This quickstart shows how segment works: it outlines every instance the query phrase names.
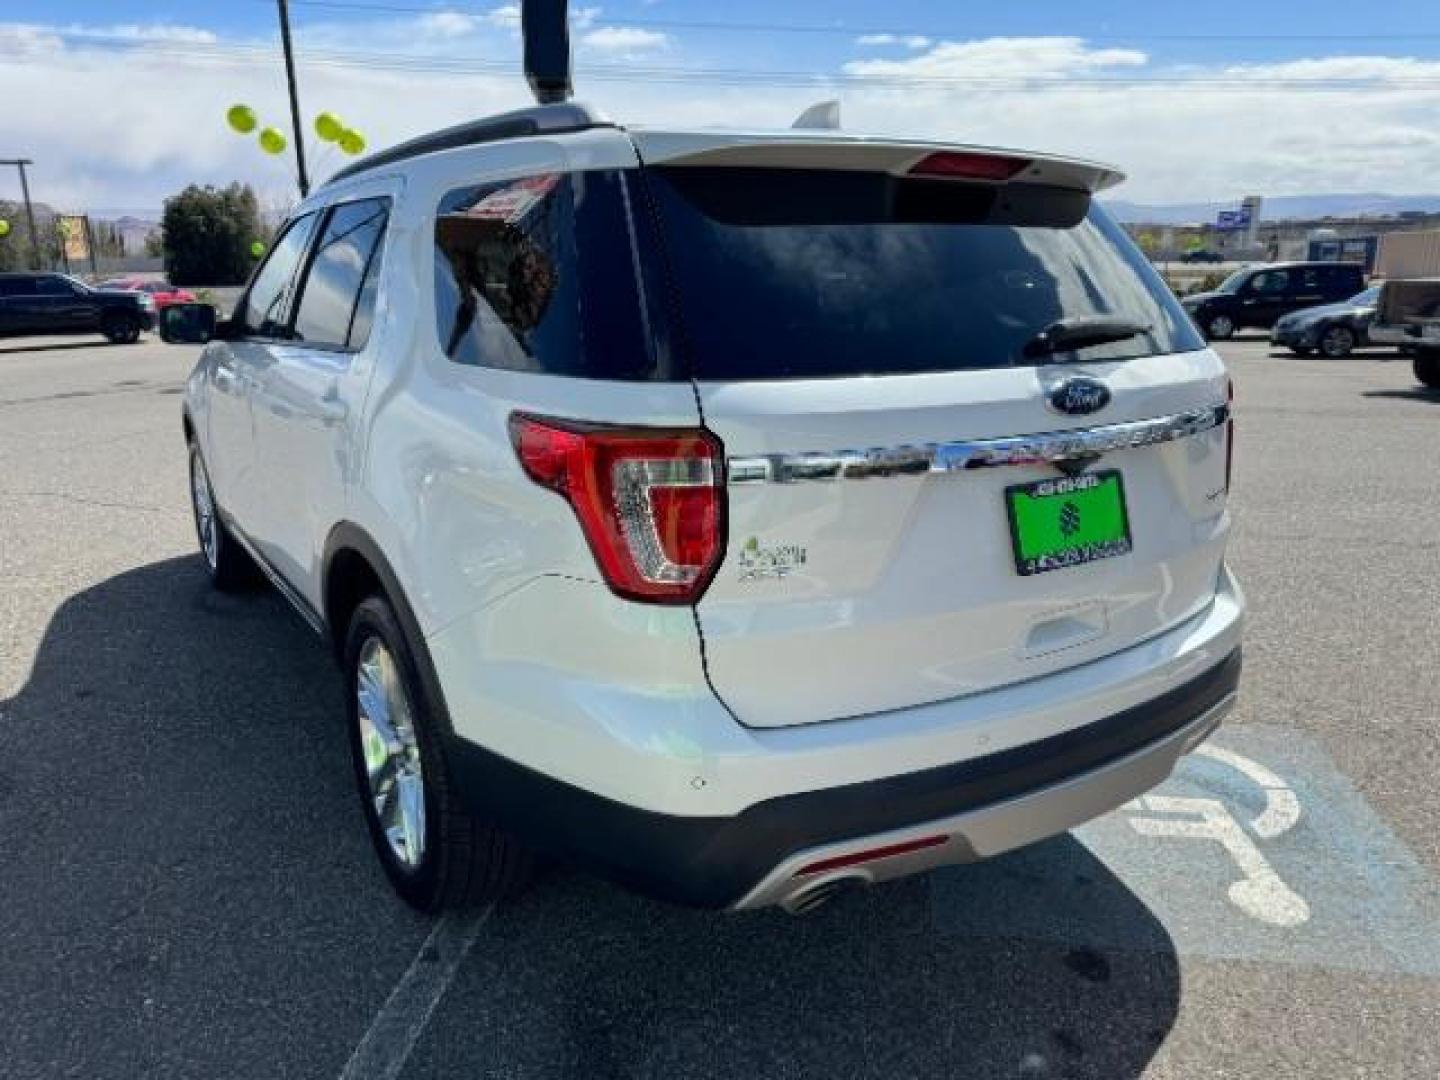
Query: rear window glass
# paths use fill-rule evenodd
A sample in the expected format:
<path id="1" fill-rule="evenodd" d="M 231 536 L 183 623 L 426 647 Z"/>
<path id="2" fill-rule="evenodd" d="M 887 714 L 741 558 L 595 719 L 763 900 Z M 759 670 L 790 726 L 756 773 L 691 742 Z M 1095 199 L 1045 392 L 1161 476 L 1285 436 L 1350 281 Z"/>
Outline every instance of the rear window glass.
<path id="1" fill-rule="evenodd" d="M 625 174 L 616 172 L 541 175 L 481 184 L 449 192 L 437 208 L 435 260 L 437 333 L 446 356 L 459 363 L 525 371 L 608 379 L 657 379 L 651 336 L 646 333 L 634 247 L 631 242 Z"/>
<path id="2" fill-rule="evenodd" d="M 1057 358 L 1118 359 L 1201 349 L 1205 344 L 1167 287 L 1107 213 L 1082 194 L 1021 185 L 1007 188 L 849 172 L 659 166 L 646 172 L 659 219 L 689 368 L 701 379 L 771 379 L 929 372 L 1029 365 L 1024 346 L 1060 319 L 1104 317 L 1131 320 L 1149 328 L 1137 336 L 1060 353 Z"/>

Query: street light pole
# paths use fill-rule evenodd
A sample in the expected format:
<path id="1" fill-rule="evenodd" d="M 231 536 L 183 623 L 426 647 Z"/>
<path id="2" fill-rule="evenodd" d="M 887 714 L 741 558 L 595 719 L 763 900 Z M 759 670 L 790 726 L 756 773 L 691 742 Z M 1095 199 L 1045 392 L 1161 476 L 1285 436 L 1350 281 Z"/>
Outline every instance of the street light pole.
<path id="1" fill-rule="evenodd" d="M 31 159 L 2 159 L 0 165 L 14 165 L 18 169 L 30 238 L 32 269 L 37 271 L 43 269 L 40 258 L 38 234 L 27 179 L 26 166 L 34 164 Z"/>
<path id="2" fill-rule="evenodd" d="M 303 133 L 297 87 L 289 21 L 287 0 L 277 0 L 292 120 L 292 131 L 298 171 L 299 190 L 302 198 L 308 196 L 309 182 L 304 154 Z"/>

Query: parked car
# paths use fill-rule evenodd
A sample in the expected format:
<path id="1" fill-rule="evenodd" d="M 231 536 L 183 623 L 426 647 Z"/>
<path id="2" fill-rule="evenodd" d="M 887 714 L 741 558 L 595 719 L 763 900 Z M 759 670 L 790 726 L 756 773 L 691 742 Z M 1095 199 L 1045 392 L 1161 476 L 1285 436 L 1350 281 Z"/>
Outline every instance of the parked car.
<path id="1" fill-rule="evenodd" d="M 0 337 L 32 335 L 104 334 L 112 343 L 123 344 L 137 342 L 141 332 L 153 326 L 153 304 L 147 296 L 128 291 L 97 289 L 66 275 L 55 273 L 0 273 Z"/>
<path id="2" fill-rule="evenodd" d="M 1121 179 L 1108 167 L 1066 158 L 811 131 L 758 134 L 627 129 L 561 102 L 451 128 L 347 167 L 296 207 L 226 323 L 207 305 L 172 305 L 161 322 L 168 341 L 209 341 L 186 385 L 183 420 L 199 546 L 216 587 L 240 588 L 257 565 L 333 648 L 343 667 L 357 789 L 378 857 L 401 896 L 426 911 L 515 888 L 534 849 L 569 858 L 657 896 L 708 908 L 811 907 L 839 890 L 995 854 L 1057 833 L 1151 789 L 1218 724 L 1237 692 L 1243 599 L 1224 562 L 1231 444 L 1227 374 L 1156 272 L 1091 194 Z"/>
<path id="3" fill-rule="evenodd" d="M 1198 249 L 1184 253 L 1181 258 L 1181 263 L 1194 264 L 1218 264 L 1224 262 L 1224 256 L 1217 252 L 1203 249 Z"/>
<path id="4" fill-rule="evenodd" d="M 175 303 L 194 303 L 198 297 L 189 290 L 177 287 L 164 280 L 145 279 L 134 277 L 112 279 L 99 284 L 100 289 L 134 291 L 146 293 L 152 299 L 155 309 L 160 310 Z"/>
<path id="5" fill-rule="evenodd" d="M 1305 309 L 1282 317 L 1276 322 L 1271 335 L 1271 343 L 1289 348 L 1298 355 L 1310 355 L 1317 351 L 1330 358 L 1347 357 L 1355 348 L 1369 345 L 1368 330 L 1375 317 L 1380 286 L 1373 286 L 1341 303 Z"/>
<path id="6" fill-rule="evenodd" d="M 1240 269 L 1232 274 L 1214 291 L 1192 294 L 1182 299 L 1185 309 L 1210 340 L 1227 340 L 1238 328 L 1270 328 L 1282 317 L 1295 311 L 1341 301 L 1360 292 L 1365 286 L 1363 270 L 1359 265 L 1340 263 L 1279 263 Z"/>

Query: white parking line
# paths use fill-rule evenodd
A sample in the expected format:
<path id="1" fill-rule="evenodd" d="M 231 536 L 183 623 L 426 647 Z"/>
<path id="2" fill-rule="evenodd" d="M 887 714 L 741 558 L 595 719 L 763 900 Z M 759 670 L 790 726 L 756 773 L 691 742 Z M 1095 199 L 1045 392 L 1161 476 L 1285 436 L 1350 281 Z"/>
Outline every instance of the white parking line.
<path id="1" fill-rule="evenodd" d="M 340 1080 L 394 1080 L 403 1070 L 414 1047 L 493 908 L 487 907 L 477 912 L 460 915 L 448 914 L 440 918 L 354 1050 L 340 1076 Z"/>

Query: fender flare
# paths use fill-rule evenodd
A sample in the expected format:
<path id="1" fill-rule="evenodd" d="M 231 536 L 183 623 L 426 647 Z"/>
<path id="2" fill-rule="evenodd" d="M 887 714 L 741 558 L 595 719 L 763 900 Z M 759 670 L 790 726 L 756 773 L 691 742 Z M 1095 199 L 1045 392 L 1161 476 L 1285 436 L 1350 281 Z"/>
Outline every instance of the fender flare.
<path id="1" fill-rule="evenodd" d="M 352 522 L 342 521 L 331 529 L 324 548 L 322 582 L 323 617 L 337 660 L 343 661 L 344 640 L 348 627 L 336 626 L 330 610 L 330 573 L 335 556 L 344 551 L 352 551 L 364 558 L 376 575 L 404 633 L 437 720 L 447 733 L 453 733 L 453 727 L 443 691 L 428 648 L 424 633 L 397 575 L 380 547 L 364 529 Z"/>

